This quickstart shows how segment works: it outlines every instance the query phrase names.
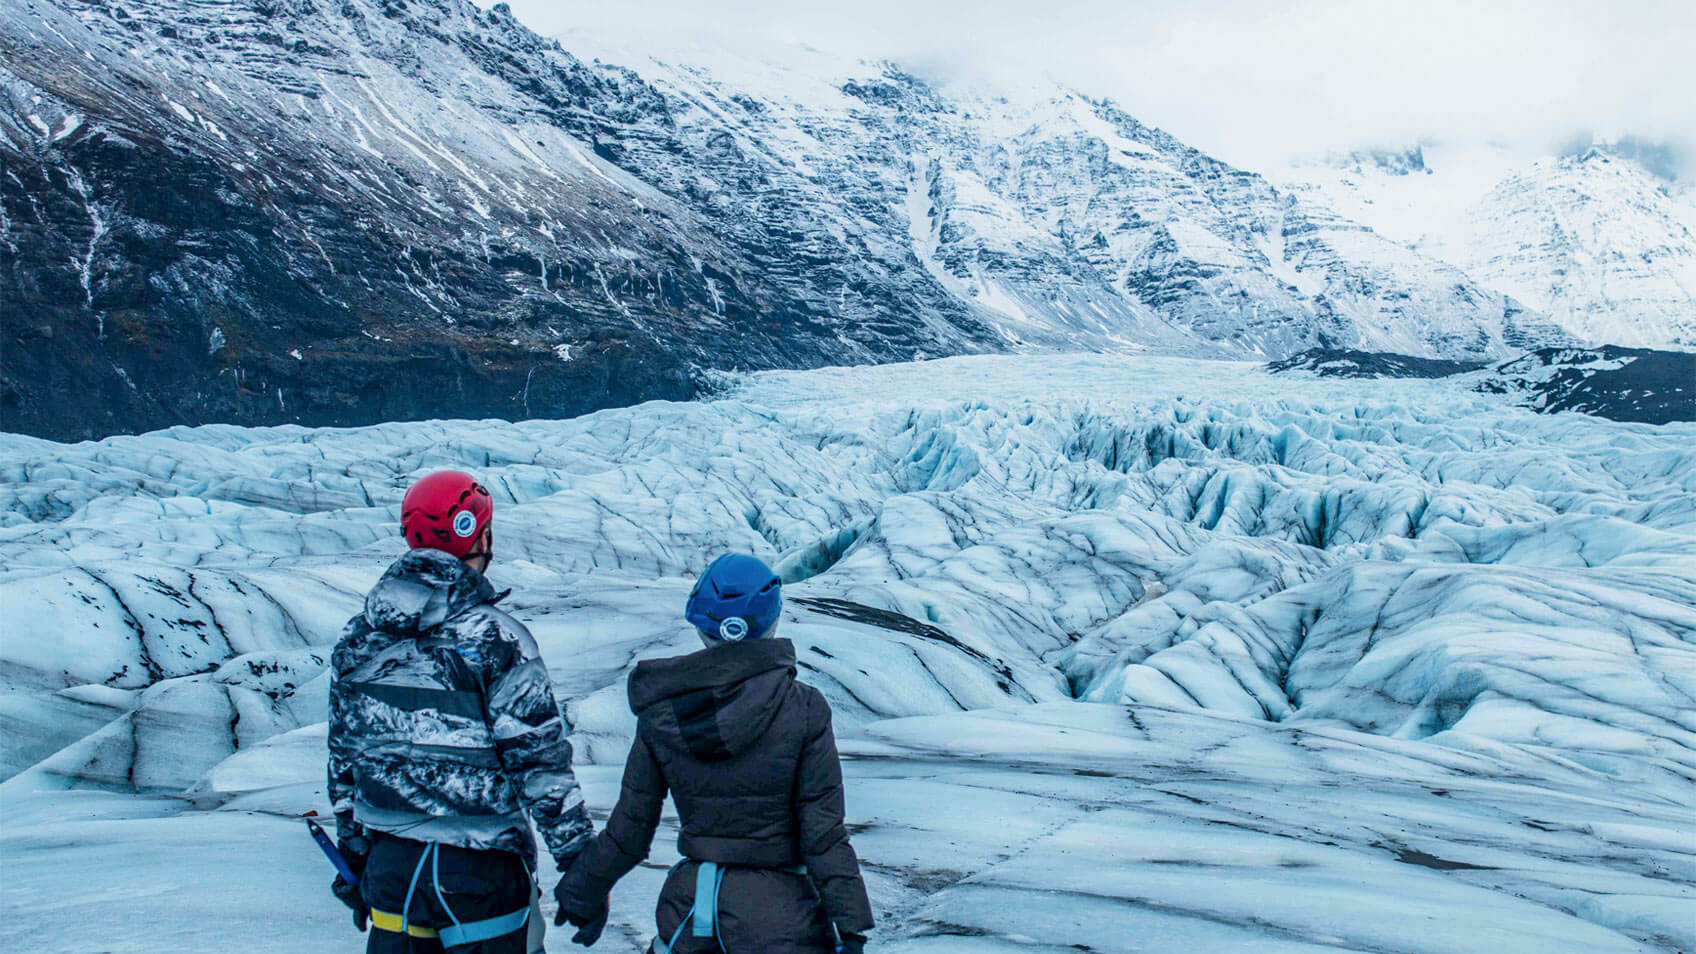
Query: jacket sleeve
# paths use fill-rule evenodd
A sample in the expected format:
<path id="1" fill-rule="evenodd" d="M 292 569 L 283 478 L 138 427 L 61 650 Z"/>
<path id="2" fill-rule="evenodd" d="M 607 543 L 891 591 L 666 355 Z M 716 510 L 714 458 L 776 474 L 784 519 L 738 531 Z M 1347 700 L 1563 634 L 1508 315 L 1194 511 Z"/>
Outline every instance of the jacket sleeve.
<path id="1" fill-rule="evenodd" d="M 866 888 L 844 823 L 845 803 L 844 788 L 828 703 L 816 691 L 808 693 L 808 731 L 797 770 L 796 801 L 802 856 L 827 913 L 841 934 L 864 934 L 873 928 L 873 920 Z"/>
<path id="2" fill-rule="evenodd" d="M 561 882 L 557 894 L 562 907 L 571 913 L 590 917 L 605 908 L 612 886 L 648 855 L 668 789 L 658 760 L 639 730 L 626 762 L 619 799 L 604 829 L 578 858 Z"/>
<path id="3" fill-rule="evenodd" d="M 485 691 L 486 717 L 503 770 L 511 778 L 523 806 L 541 834 L 559 869 L 564 870 L 594 835 L 580 787 L 572 770 L 572 750 L 547 671 L 532 636 L 508 617 L 497 624 L 499 632 Z"/>
<path id="4" fill-rule="evenodd" d="M 356 752 L 353 745 L 357 735 L 350 721 L 352 706 L 333 662 L 329 696 L 327 793 L 336 822 L 337 841 L 345 845 L 353 838 L 363 836 L 364 830 L 354 821 L 354 797 L 356 790 L 356 780 L 353 769 Z"/>

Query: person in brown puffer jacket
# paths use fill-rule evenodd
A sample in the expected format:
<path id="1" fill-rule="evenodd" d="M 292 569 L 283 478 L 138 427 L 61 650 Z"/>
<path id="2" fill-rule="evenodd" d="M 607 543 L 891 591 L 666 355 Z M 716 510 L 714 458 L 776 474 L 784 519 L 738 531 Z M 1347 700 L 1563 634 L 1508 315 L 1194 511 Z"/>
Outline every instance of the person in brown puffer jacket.
<path id="1" fill-rule="evenodd" d="M 568 920 L 580 928 L 573 940 L 591 946 L 605 926 L 609 893 L 616 881 L 647 857 L 668 791 L 680 816 L 679 852 L 685 859 L 672 868 L 657 903 L 656 954 L 723 951 L 735 954 L 860 954 L 873 923 L 867 892 L 844 823 L 844 789 L 828 703 L 816 689 L 797 681 L 794 645 L 773 635 L 781 607 L 781 582 L 762 561 L 731 553 L 710 565 L 691 594 L 685 616 L 700 630 L 707 648 L 685 656 L 639 662 L 629 679 L 627 692 L 639 724 L 625 769 L 620 797 L 603 831 L 583 852 L 555 888 L 559 924 Z"/>

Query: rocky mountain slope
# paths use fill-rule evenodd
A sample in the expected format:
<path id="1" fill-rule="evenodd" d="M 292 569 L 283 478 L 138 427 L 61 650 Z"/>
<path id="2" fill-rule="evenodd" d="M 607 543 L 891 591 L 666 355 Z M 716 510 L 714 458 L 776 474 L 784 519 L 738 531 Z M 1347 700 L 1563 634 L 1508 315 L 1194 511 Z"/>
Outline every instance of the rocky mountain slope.
<path id="1" fill-rule="evenodd" d="M 762 92 L 685 66 L 633 61 L 639 72 L 581 60 L 518 24 L 502 6 L 485 12 L 462 0 L 159 0 L 21 0 L 0 10 L 0 270 L 6 293 L 0 408 L 4 428 L 70 439 L 185 422 L 346 424 L 423 417 L 544 417 L 696 391 L 701 369 L 815 366 L 1007 349 L 1148 347 L 1189 353 L 1273 356 L 1319 344 L 1449 357 L 1492 356 L 1567 339 L 1508 297 L 1138 123 L 1111 104 L 1060 89 L 1014 98 L 950 90 L 884 64 L 813 65 Z"/>
<path id="2" fill-rule="evenodd" d="M 1008 343 L 1089 347 L 1115 342 L 1235 355 L 1280 355 L 1307 343 L 1376 342 L 1411 353 L 1459 356 L 1507 352 L 1559 334 L 1502 296 L 1485 291 L 1452 267 L 1428 260 L 1322 208 L 1284 196 L 1263 177 L 1230 167 L 1131 117 L 1110 102 L 1048 83 L 1007 88 L 983 81 L 929 81 L 892 65 L 867 78 L 867 65 L 808 50 L 740 54 L 719 48 L 652 55 L 637 47 L 595 47 L 596 38 L 567 36 L 568 44 L 632 66 L 675 102 L 679 123 L 705 137 L 728 125 L 737 148 L 769 152 L 778 163 L 816 174 L 835 192 L 905 212 L 909 251 L 959 299 L 987 309 Z"/>
<path id="3" fill-rule="evenodd" d="M 846 250 L 808 208 L 768 216 L 745 200 L 759 191 L 757 170 L 690 163 L 688 183 L 625 171 L 681 170 L 690 151 L 658 94 L 626 71 L 587 67 L 499 12 L 449 0 L 256 3 L 192 0 L 131 6 L 70 0 L 4 7 L 5 269 L 9 303 L 3 407 L 9 428 L 69 436 L 204 420 L 335 423 L 440 415 L 513 417 L 569 414 L 608 404 L 691 393 L 693 365 L 758 366 L 899 358 L 921 352 L 972 350 L 988 330 L 919 272 Z M 688 189 L 738 196 L 735 202 L 698 201 Z M 845 287 L 880 291 L 842 299 Z"/>
<path id="4" fill-rule="evenodd" d="M 1696 350 L 1696 190 L 1640 149 L 1624 144 L 1594 146 L 1561 156 L 1528 157 L 1493 148 L 1426 147 L 1399 152 L 1357 153 L 1300 164 L 1274 177 L 1290 190 L 1464 270 L 1469 276 L 1545 315 L 1579 338 L 1596 343 Z"/>

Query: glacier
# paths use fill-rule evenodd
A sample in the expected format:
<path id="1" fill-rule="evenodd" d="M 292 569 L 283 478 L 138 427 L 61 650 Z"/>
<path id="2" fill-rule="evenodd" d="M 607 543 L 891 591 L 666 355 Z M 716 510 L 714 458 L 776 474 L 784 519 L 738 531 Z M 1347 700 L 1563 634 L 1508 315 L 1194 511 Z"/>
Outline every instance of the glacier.
<path id="1" fill-rule="evenodd" d="M 0 434 L 0 561 L 3 908 L 20 950 L 353 950 L 361 942 L 326 889 L 330 873 L 297 818 L 322 811 L 327 649 L 371 582 L 399 552 L 398 501 L 410 479 L 441 466 L 474 469 L 497 496 L 495 580 L 536 635 L 570 719 L 589 804 L 604 819 L 634 725 L 622 687 L 634 660 L 693 648 L 680 608 L 694 574 L 724 549 L 749 550 L 780 568 L 788 597 L 782 633 L 797 643 L 803 677 L 831 699 L 848 777 L 849 817 L 879 920 L 873 949 L 895 951 L 1645 952 L 1696 948 L 1696 423 L 1650 425 L 1531 410 L 1443 379 L 1339 379 L 1236 362 L 1120 354 L 966 357 L 898 365 L 720 376 L 710 400 L 649 403 L 561 421 L 436 421 L 349 428 L 196 426 L 75 444 Z M 604 950 L 643 950 L 676 825 L 669 813 L 651 859 L 615 890 Z"/>

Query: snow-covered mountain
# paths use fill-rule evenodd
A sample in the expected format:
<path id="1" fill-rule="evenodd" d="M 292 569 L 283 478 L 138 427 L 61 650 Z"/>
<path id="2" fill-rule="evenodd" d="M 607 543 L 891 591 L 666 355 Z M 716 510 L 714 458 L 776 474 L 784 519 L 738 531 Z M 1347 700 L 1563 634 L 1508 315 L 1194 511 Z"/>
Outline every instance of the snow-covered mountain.
<path id="1" fill-rule="evenodd" d="M 1092 348 L 1111 341 L 1245 355 L 1283 354 L 1305 342 L 1395 342 L 1398 350 L 1423 354 L 1488 354 L 1522 347 L 1552 333 L 1509 301 L 1481 290 L 1458 271 L 1422 257 L 1315 206 L 1289 199 L 1257 175 L 1227 166 L 1136 120 L 1113 104 L 1051 83 L 1009 87 L 986 80 L 930 81 L 894 65 L 877 66 L 805 49 L 741 54 L 719 47 L 652 54 L 639 47 L 597 46 L 596 37 L 567 35 L 569 46 L 632 66 L 675 102 L 678 121 L 704 138 L 724 129 L 739 149 L 768 154 L 774 165 L 821 179 L 837 194 L 904 212 L 909 251 L 956 297 L 986 309 L 1010 343 Z"/>
<path id="2" fill-rule="evenodd" d="M 1696 350 L 1696 186 L 1651 170 L 1638 151 L 1600 144 L 1568 155 L 1529 155 L 1498 147 L 1422 147 L 1400 152 L 1362 152 L 1300 162 L 1273 176 L 1285 187 L 1429 255 L 1460 267 L 1471 277 L 1545 315 L 1576 336 L 1595 343 Z"/>
<path id="3" fill-rule="evenodd" d="M 1108 355 L 965 357 L 917 364 L 734 376 L 719 400 L 609 410 L 569 421 L 397 423 L 358 429 L 200 427 L 71 446 L 0 434 L 1 732 L 4 736 L 1 903 L 17 948 L 30 951 L 337 950 L 359 943 L 296 816 L 324 803 L 325 649 L 399 548 L 397 502 L 412 476 L 444 466 L 472 467 L 497 496 L 497 582 L 536 636 L 568 713 L 591 807 L 608 810 L 633 729 L 623 681 L 635 661 L 699 646 L 679 615 L 694 573 L 724 549 L 750 550 L 780 566 L 802 677 L 829 697 L 846 762 L 849 820 L 869 877 L 879 952 L 1275 951 L 1287 954 L 1691 951 L 1696 942 L 1690 795 L 1696 782 L 1696 424 L 1642 425 L 1531 411 L 1445 381 L 1272 375 L 1248 363 Z M 676 827 L 668 814 L 653 858 L 614 891 L 605 950 L 643 951 Z"/>
<path id="4" fill-rule="evenodd" d="M 0 400 L 8 428 L 72 438 L 187 421 L 342 424 L 442 415 L 522 418 L 695 393 L 702 369 L 792 367 L 1031 348 L 1124 348 L 1271 357 L 1317 345 L 1450 357 L 1493 356 L 1568 340 L 1555 326 L 1461 273 L 1142 125 L 1110 103 L 1052 85 L 1010 93 L 923 79 L 910 70 L 788 50 L 751 64 L 715 54 L 705 65 L 633 52 L 592 64 L 523 28 L 502 6 L 486 12 L 464 0 L 222 1 L 23 0 L 0 7 L 1 263 L 8 294 Z"/>

